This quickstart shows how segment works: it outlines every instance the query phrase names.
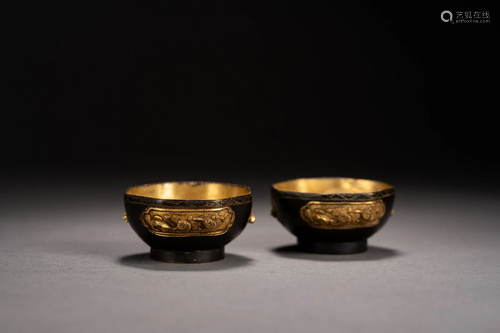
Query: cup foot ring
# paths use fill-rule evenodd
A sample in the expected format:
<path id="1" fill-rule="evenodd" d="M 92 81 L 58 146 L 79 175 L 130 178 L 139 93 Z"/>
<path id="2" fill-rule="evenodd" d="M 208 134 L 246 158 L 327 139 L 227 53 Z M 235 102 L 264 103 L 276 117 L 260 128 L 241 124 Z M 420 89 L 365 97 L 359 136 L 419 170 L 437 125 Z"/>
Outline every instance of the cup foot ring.
<path id="1" fill-rule="evenodd" d="M 207 250 L 196 250 L 191 251 L 177 250 L 167 250 L 157 249 L 151 248 L 150 257 L 154 260 L 169 263 L 205 263 L 217 261 L 224 259 L 224 247 L 219 248 Z"/>
<path id="2" fill-rule="evenodd" d="M 305 252 L 324 254 L 353 254 L 365 252 L 367 251 L 367 240 L 360 241 L 354 242 L 317 242 L 298 239 L 298 245 L 301 250 Z"/>

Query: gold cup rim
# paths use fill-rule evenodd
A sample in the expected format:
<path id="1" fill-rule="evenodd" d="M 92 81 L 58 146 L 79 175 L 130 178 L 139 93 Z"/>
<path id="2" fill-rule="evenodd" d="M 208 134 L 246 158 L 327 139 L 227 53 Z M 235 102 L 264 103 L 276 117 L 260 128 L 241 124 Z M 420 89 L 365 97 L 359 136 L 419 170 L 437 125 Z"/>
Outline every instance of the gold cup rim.
<path id="1" fill-rule="evenodd" d="M 178 201 L 217 201 L 251 196 L 251 191 L 250 187 L 244 185 L 228 183 L 208 181 L 172 181 L 170 182 L 162 182 L 145 184 L 128 187 L 125 191 L 125 196 L 128 197 L 140 198 L 145 200 Z"/>
<path id="2" fill-rule="evenodd" d="M 298 198 L 313 198 L 322 199 L 341 200 L 360 199 L 369 200 L 375 198 L 387 197 L 395 193 L 393 186 L 381 181 L 358 178 L 342 177 L 315 177 L 311 178 L 299 178 L 282 181 L 272 184 L 272 189 L 278 193 L 281 197 Z"/>

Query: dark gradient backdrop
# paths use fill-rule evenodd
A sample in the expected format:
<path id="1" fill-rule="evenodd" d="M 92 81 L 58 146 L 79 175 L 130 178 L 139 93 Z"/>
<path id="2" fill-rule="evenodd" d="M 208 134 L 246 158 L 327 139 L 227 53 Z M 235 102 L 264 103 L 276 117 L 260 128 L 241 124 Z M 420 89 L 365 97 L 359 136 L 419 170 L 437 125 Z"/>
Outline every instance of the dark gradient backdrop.
<path id="1" fill-rule="evenodd" d="M 53 5 L 20 3 L 3 11 L 9 23 L 3 43 L 4 66 L 10 69 L 2 107 L 0 198 L 0 332 L 155 332 L 228 332 L 363 332 L 497 332 L 500 276 L 498 202 L 498 109 L 497 34 L 492 33 L 500 18 L 490 4 L 423 4 L 415 2 L 392 4 L 327 1 L 206 1 L 183 0 L 117 4 L 70 2 Z M 146 247 L 122 220 L 124 189 L 130 185 L 175 180 L 224 181 L 249 185 L 253 190 L 256 221 L 228 246 L 226 260 L 206 265 L 167 265 L 149 260 Z M 269 185 L 284 179 L 312 176 L 347 176 L 382 180 L 396 187 L 395 214 L 384 229 L 370 239 L 367 253 L 345 257 L 303 254 L 293 251 L 294 237 L 270 216 Z M 440 21 L 441 11 L 490 11 L 492 24 L 451 24 Z"/>
<path id="2" fill-rule="evenodd" d="M 16 57 L 11 66 L 16 72 L 11 85 L 15 102 L 3 110 L 8 120 L 4 123 L 4 167 L 28 166 L 111 167 L 124 169 L 153 168 L 161 170 L 173 167 L 183 169 L 230 168 L 236 172 L 238 166 L 269 166 L 286 169 L 325 169 L 325 175 L 382 176 L 456 178 L 478 174 L 492 176 L 496 171 L 496 126 L 490 117 L 493 86 L 484 82 L 495 77 L 492 72 L 494 40 L 491 25 L 447 25 L 434 17 L 441 6 L 379 5 L 326 1 L 228 1 L 166 1 L 146 4 L 55 5 L 41 4 L 12 11 L 15 46 L 8 51 Z M 464 8 L 456 4 L 450 10 Z"/>

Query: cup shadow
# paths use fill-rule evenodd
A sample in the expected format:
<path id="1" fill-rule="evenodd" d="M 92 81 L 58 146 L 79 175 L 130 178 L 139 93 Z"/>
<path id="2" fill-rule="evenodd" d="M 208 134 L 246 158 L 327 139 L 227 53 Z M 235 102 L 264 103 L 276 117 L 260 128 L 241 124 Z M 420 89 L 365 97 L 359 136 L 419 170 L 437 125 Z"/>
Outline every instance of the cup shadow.
<path id="1" fill-rule="evenodd" d="M 368 246 L 368 250 L 364 253 L 343 255 L 320 254 L 304 252 L 296 245 L 290 245 L 272 248 L 272 252 L 282 257 L 305 260 L 317 261 L 334 262 L 366 261 L 371 261 L 382 260 L 402 255 L 402 253 L 396 250 L 382 247 L 372 246 Z"/>
<path id="2" fill-rule="evenodd" d="M 156 271 L 208 271 L 229 270 L 250 265 L 253 260 L 244 256 L 226 253 L 224 259 L 219 261 L 207 263 L 192 263 L 188 264 L 184 263 L 168 263 L 156 261 L 150 258 L 150 253 L 142 253 L 138 254 L 134 254 L 121 257 L 117 261 L 124 266 Z"/>

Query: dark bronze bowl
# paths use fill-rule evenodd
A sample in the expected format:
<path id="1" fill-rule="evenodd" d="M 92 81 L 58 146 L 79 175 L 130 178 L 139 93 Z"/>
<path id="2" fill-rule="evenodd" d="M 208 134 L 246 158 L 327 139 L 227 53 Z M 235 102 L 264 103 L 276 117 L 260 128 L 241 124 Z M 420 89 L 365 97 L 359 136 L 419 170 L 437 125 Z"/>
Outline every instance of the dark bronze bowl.
<path id="1" fill-rule="evenodd" d="M 361 179 L 343 178 L 302 178 L 276 183 L 271 186 L 272 215 L 278 219 L 288 230 L 298 238 L 298 245 L 304 251 L 308 252 L 334 254 L 349 254 L 367 251 L 367 239 L 381 229 L 391 215 L 395 196 L 395 191 L 393 187 L 383 182 Z"/>
<path id="2" fill-rule="evenodd" d="M 143 241 L 151 247 L 151 258 L 165 262 L 196 263 L 216 261 L 224 258 L 224 247 L 241 233 L 249 221 L 251 224 L 255 219 L 251 213 L 252 205 L 252 195 L 249 187 L 234 184 L 203 182 L 170 182 L 129 187 L 124 194 L 125 210 L 124 218 Z"/>

